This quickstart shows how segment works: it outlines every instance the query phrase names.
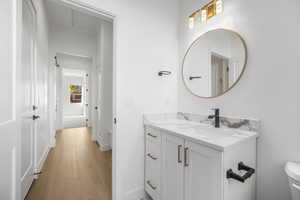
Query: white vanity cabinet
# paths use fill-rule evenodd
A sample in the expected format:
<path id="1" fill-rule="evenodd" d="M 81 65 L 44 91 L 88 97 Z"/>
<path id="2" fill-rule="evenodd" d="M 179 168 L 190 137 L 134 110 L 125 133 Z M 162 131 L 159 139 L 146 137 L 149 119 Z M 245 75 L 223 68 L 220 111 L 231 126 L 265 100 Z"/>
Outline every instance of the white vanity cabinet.
<path id="1" fill-rule="evenodd" d="M 145 164 L 145 188 L 147 193 L 155 200 L 247 200 L 255 200 L 255 174 L 248 179 L 243 183 L 236 180 L 227 178 L 227 171 L 231 169 L 235 173 L 241 176 L 246 173 L 238 168 L 238 164 L 242 162 L 252 167 L 256 167 L 256 138 L 250 139 L 225 150 L 216 149 L 180 135 L 165 130 L 157 129 L 151 126 L 145 126 L 146 141 Z"/>
<path id="2" fill-rule="evenodd" d="M 199 196 L 200 197 L 206 200 L 221 200 L 222 198 L 222 154 L 219 152 L 201 145 L 186 141 L 185 144 L 185 153 L 186 160 L 184 164 L 185 169 L 185 177 L 184 182 L 185 194 L 183 199 L 188 200 L 199 200 Z"/>
<path id="3" fill-rule="evenodd" d="M 163 133 L 162 138 L 163 159 L 162 162 L 162 182 L 163 188 L 162 199 L 167 200 L 182 200 L 184 196 L 184 168 L 183 159 L 184 139 L 177 137 L 164 135 Z"/>

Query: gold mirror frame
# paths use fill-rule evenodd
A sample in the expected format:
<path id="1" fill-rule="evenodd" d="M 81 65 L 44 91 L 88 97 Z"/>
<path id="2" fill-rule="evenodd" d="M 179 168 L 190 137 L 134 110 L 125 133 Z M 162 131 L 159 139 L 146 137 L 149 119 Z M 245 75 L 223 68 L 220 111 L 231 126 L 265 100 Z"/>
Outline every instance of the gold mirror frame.
<path id="1" fill-rule="evenodd" d="M 243 38 L 240 34 L 235 31 L 229 29 L 221 28 L 216 28 L 218 29 L 213 29 L 206 32 L 202 34 L 193 41 L 187 50 L 183 59 L 182 65 L 181 69 L 182 68 L 181 72 L 182 74 L 182 80 L 186 88 L 191 94 L 200 98 L 209 99 L 216 98 L 221 96 L 228 92 L 239 82 L 245 71 L 248 59 L 248 52 L 245 40 Z M 230 87 L 224 92 L 216 96 L 208 97 L 200 96 L 192 91 L 188 86 L 184 78 L 184 64 L 187 56 L 191 49 L 195 44 L 202 36 L 211 32 L 215 31 L 217 30 L 221 30 L 228 31 L 234 34 L 239 37 L 245 50 L 245 60 L 243 66 L 243 68 L 237 80 L 233 83 L 231 87 Z"/>

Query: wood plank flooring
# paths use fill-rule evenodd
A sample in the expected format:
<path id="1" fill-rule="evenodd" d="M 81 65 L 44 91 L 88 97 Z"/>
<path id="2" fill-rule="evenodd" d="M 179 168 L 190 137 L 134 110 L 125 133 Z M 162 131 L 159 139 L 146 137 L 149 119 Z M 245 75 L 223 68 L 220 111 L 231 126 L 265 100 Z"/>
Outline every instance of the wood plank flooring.
<path id="1" fill-rule="evenodd" d="M 57 144 L 55 148 L 50 151 L 47 159 L 44 164 L 43 173 L 33 184 L 27 196 L 26 200 L 111 200 L 112 186 L 111 170 L 112 166 L 112 159 L 111 152 L 101 152 L 96 144 L 90 140 L 91 130 L 87 128 L 77 128 L 75 129 L 66 129 L 57 133 L 56 138 Z"/>

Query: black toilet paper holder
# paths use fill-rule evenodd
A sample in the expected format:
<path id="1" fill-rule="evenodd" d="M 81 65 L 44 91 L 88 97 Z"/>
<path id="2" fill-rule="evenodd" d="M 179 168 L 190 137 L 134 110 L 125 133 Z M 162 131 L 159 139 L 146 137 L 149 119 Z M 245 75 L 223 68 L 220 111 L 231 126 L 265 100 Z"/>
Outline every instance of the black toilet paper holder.
<path id="1" fill-rule="evenodd" d="M 247 172 L 245 174 L 241 176 L 241 175 L 234 173 L 232 169 L 227 170 L 227 179 L 234 179 L 238 181 L 243 183 L 248 179 L 255 173 L 255 169 L 252 168 L 246 165 L 242 162 L 241 161 L 238 165 L 238 169 L 239 171 L 242 170 Z"/>

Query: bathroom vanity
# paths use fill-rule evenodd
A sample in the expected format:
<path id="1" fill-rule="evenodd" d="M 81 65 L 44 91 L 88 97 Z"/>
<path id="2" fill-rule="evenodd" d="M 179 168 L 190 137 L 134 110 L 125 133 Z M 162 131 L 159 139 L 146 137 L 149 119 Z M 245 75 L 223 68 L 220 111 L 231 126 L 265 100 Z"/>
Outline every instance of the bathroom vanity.
<path id="1" fill-rule="evenodd" d="M 235 129 L 225 127 L 215 128 L 209 124 L 175 118 L 160 118 L 144 120 L 145 142 L 145 191 L 155 200 L 255 200 L 256 182 L 256 141 L 258 136 L 258 132 L 254 131 Z"/>

